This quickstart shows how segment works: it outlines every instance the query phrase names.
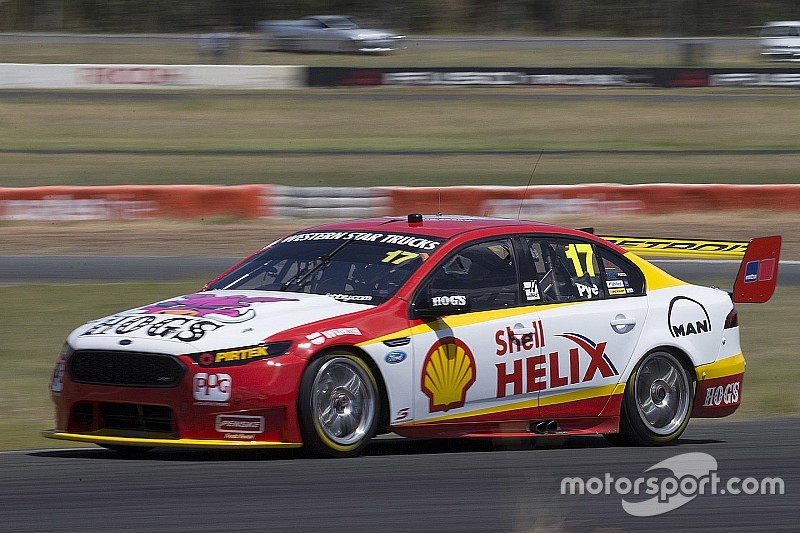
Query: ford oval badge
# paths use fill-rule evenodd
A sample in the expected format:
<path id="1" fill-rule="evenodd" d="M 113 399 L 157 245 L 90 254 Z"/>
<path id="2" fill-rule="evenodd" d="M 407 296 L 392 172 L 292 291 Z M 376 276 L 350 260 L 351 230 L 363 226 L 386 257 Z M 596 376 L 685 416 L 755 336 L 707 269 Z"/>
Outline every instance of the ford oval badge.
<path id="1" fill-rule="evenodd" d="M 405 360 L 407 356 L 406 352 L 399 350 L 395 350 L 386 354 L 385 361 L 389 364 L 395 364 L 400 363 Z"/>

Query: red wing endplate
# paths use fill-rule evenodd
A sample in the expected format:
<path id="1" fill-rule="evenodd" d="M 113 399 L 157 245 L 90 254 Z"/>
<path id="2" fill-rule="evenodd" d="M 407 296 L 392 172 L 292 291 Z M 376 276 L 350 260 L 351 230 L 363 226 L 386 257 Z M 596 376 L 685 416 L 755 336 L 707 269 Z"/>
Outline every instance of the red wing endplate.
<path id="1" fill-rule="evenodd" d="M 780 235 L 757 238 L 750 241 L 739 269 L 734 286 L 734 302 L 749 303 L 763 303 L 769 300 L 774 292 L 777 280 L 780 255 L 781 239 Z"/>

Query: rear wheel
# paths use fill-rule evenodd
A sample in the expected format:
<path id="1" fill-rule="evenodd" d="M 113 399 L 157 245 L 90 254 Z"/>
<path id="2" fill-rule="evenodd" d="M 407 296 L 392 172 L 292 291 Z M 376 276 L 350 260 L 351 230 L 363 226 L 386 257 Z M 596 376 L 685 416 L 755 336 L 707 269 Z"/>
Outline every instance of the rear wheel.
<path id="1" fill-rule="evenodd" d="M 332 352 L 312 361 L 305 370 L 301 381 L 299 401 L 300 425 L 305 444 L 314 452 L 331 457 L 347 457 L 359 453 L 375 433 L 378 421 L 380 396 L 374 375 L 363 360 L 348 352 Z"/>
<path id="2" fill-rule="evenodd" d="M 658 350 L 650 353 L 643 358 L 629 378 L 623 398 L 620 425 L 620 433 L 616 435 L 606 435 L 606 439 L 613 444 L 629 444 L 649 446 L 665 444 L 676 440 L 683 432 L 688 424 L 694 398 L 694 383 L 689 370 L 686 365 L 670 352 Z"/>

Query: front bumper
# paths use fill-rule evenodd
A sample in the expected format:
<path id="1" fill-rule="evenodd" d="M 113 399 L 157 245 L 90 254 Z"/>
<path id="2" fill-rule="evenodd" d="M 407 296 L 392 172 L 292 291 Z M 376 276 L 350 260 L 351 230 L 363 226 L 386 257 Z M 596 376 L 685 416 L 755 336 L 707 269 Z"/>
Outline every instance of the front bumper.
<path id="1" fill-rule="evenodd" d="M 289 448 L 303 446 L 297 419 L 297 392 L 305 361 L 289 354 L 270 359 L 254 361 L 240 366 L 203 368 L 186 355 L 178 358 L 187 369 L 176 386 L 164 387 L 127 386 L 77 382 L 66 372 L 61 390 L 51 393 L 56 409 L 56 428 L 42 433 L 48 438 L 106 445 L 150 447 L 157 446 L 213 448 L 253 447 L 258 448 Z"/>

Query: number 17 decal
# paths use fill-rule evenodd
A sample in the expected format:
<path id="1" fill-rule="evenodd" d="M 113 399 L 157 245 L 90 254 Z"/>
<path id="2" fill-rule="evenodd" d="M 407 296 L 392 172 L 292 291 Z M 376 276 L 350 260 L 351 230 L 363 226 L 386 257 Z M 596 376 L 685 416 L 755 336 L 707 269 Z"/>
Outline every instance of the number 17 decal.
<path id="1" fill-rule="evenodd" d="M 593 253 L 593 249 L 591 244 L 568 244 L 566 248 L 565 254 L 567 258 L 571 259 L 575 268 L 577 277 L 581 277 L 587 272 L 591 278 L 596 275 L 594 266 Z M 583 256 L 583 265 L 581 261 L 581 256 Z"/>
<path id="2" fill-rule="evenodd" d="M 381 262 L 385 263 L 389 263 L 398 265 L 402 263 L 420 256 L 420 253 L 411 252 L 400 250 L 395 250 L 387 253 L 385 258 Z"/>

